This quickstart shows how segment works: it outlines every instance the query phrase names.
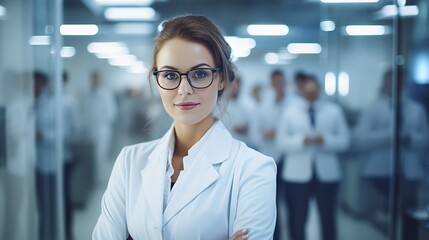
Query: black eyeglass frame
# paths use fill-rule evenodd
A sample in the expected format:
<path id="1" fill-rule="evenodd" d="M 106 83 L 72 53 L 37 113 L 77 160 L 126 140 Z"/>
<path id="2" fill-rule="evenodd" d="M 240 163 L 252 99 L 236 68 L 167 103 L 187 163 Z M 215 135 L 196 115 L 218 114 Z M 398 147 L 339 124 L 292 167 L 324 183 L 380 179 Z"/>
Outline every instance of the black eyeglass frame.
<path id="1" fill-rule="evenodd" d="M 212 85 L 212 84 L 214 80 L 214 73 L 217 73 L 221 71 L 221 68 L 219 67 L 215 67 L 217 68 L 199 68 L 191 69 L 184 73 L 174 70 L 167 70 L 153 71 L 152 75 L 153 74 L 158 85 L 160 87 L 165 90 L 173 90 L 178 88 L 179 87 L 182 80 L 182 76 L 186 76 L 186 79 L 192 88 L 198 89 L 202 89 L 207 88 Z M 212 73 L 212 78 L 210 82 L 207 86 L 203 87 L 194 87 L 189 77 L 189 73 L 192 71 L 196 71 L 194 70 L 210 70 Z M 180 79 L 178 82 L 177 86 L 173 88 L 166 88 L 160 85 L 158 78 L 158 74 L 163 72 L 174 72 L 178 74 Z"/>

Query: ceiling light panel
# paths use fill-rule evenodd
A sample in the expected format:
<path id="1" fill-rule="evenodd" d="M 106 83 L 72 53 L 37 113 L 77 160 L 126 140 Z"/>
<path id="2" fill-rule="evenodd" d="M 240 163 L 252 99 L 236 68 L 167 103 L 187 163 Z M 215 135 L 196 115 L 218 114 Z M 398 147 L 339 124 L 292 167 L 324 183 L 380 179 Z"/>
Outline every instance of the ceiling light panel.
<path id="1" fill-rule="evenodd" d="M 334 22 L 329 20 L 325 20 L 327 21 L 321 21 L 320 23 L 320 27 L 322 31 L 331 32 L 329 31 L 334 31 L 336 26 Z"/>
<path id="2" fill-rule="evenodd" d="M 388 26 L 376 25 L 350 25 L 345 27 L 345 31 L 347 35 L 352 36 L 378 36 L 388 34 L 390 33 L 390 29 Z"/>
<path id="3" fill-rule="evenodd" d="M 320 44 L 316 43 L 291 43 L 287 46 L 287 50 L 292 54 L 319 54 L 322 50 Z"/>
<path id="4" fill-rule="evenodd" d="M 153 24 L 147 23 L 119 23 L 114 26 L 114 30 L 117 34 L 132 35 L 146 35 L 151 34 L 155 32 L 155 28 Z"/>
<path id="5" fill-rule="evenodd" d="M 71 46 L 64 46 L 63 48 L 62 46 L 60 53 L 62 58 L 70 58 L 74 56 L 76 52 L 75 48 Z"/>
<path id="6" fill-rule="evenodd" d="M 61 24 L 60 31 L 61 35 L 82 36 L 92 36 L 97 34 L 98 32 L 98 26 L 93 24 L 63 24 L 62 26 Z"/>
<path id="7" fill-rule="evenodd" d="M 247 27 L 247 31 L 250 35 L 259 36 L 284 36 L 288 34 L 289 30 L 288 26 L 283 24 L 252 24 Z"/>
<path id="8" fill-rule="evenodd" d="M 325 93 L 329 96 L 331 96 L 335 94 L 336 90 L 336 77 L 334 73 L 332 72 L 327 72 L 325 75 L 325 81 L 324 85 L 325 89 Z"/>
<path id="9" fill-rule="evenodd" d="M 1 5 L 0 6 L 0 20 L 4 18 L 5 17 L 7 13 L 6 8 Z"/>
<path id="10" fill-rule="evenodd" d="M 104 15 L 106 19 L 114 21 L 136 21 L 155 20 L 157 16 L 156 12 L 153 8 L 147 7 L 142 7 L 138 8 L 134 7 L 121 7 L 123 8 L 115 7 L 110 7 L 105 10 Z"/>
<path id="11" fill-rule="evenodd" d="M 376 3 L 380 0 L 321 0 L 322 3 Z"/>
<path id="12" fill-rule="evenodd" d="M 88 52 L 95 54 L 100 54 L 119 55 L 128 54 L 129 52 L 128 48 L 125 43 L 119 42 L 93 42 L 89 44 L 87 48 Z"/>
<path id="13" fill-rule="evenodd" d="M 152 4 L 153 2 L 153 0 L 95 0 L 95 3 L 99 5 L 106 6 L 148 6 Z"/>
<path id="14" fill-rule="evenodd" d="M 381 19 L 386 18 L 391 18 L 398 15 L 398 12 L 401 17 L 405 17 L 416 16 L 419 14 L 419 10 L 418 6 L 414 5 L 410 5 L 402 7 L 399 7 L 399 11 L 398 11 L 398 7 L 395 5 L 386 5 L 379 11 L 375 14 Z"/>
<path id="15" fill-rule="evenodd" d="M 47 36 L 44 35 L 40 36 L 31 36 L 29 40 L 29 44 L 31 45 L 38 46 L 45 45 L 49 45 L 51 44 L 50 37 L 51 36 Z"/>

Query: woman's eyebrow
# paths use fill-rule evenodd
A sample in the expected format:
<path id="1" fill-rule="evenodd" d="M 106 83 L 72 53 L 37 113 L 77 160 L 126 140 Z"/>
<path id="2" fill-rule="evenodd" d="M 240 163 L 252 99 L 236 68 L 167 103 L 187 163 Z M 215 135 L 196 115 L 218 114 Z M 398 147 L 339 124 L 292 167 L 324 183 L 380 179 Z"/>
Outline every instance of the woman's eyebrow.
<path id="1" fill-rule="evenodd" d="M 205 63 L 201 63 L 201 64 L 196 65 L 192 67 L 190 68 L 192 69 L 194 69 L 204 66 L 212 68 L 211 67 L 210 65 Z"/>
<path id="2" fill-rule="evenodd" d="M 209 64 L 205 63 L 202 63 L 198 64 L 190 68 L 191 69 L 195 69 L 205 66 L 203 67 L 207 67 L 211 68 L 211 66 Z M 160 70 L 165 69 L 178 70 L 178 68 L 172 66 L 166 65 L 164 67 L 163 65 L 160 69 Z"/>
<path id="3" fill-rule="evenodd" d="M 160 69 L 165 69 L 178 70 L 177 68 L 171 66 L 165 65 L 166 66 L 163 66 L 159 69 L 162 70 Z"/>

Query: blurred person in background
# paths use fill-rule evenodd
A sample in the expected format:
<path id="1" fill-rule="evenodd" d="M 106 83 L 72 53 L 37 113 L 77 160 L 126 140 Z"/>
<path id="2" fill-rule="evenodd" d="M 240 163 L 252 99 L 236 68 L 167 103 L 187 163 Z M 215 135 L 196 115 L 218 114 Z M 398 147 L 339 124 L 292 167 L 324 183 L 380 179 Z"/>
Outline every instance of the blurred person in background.
<path id="1" fill-rule="evenodd" d="M 362 173 L 364 177 L 369 183 L 380 195 L 382 199 L 382 203 L 378 206 L 372 207 L 368 210 L 372 215 L 373 220 L 380 224 L 385 228 L 387 227 L 389 210 L 390 181 L 392 176 L 392 141 L 393 137 L 392 132 L 392 113 L 393 109 L 392 88 L 393 71 L 389 70 L 384 73 L 380 96 L 369 107 L 362 112 L 354 132 L 354 140 L 355 146 L 365 155 L 362 159 L 363 169 Z M 408 211 L 413 210 L 417 207 L 418 187 L 418 182 L 424 178 L 424 152 L 427 148 L 429 144 L 429 131 L 427 115 L 423 107 L 418 103 L 409 98 L 404 90 L 404 80 L 406 73 L 404 69 L 400 68 L 398 78 L 398 86 L 402 92 L 400 101 L 400 105 L 402 113 L 399 121 L 400 127 L 400 152 L 401 166 L 397 166 L 401 169 L 403 189 L 403 210 L 405 214 Z M 376 200 L 370 197 L 368 200 L 373 204 Z"/>
<path id="2" fill-rule="evenodd" d="M 39 221 L 39 239 L 57 239 L 59 234 L 56 228 L 54 227 L 57 221 L 57 201 L 56 197 L 57 171 L 56 145 L 57 141 L 57 133 L 58 129 L 56 119 L 57 103 L 55 97 L 49 89 L 49 80 L 47 74 L 37 71 L 34 73 L 35 101 L 35 110 L 36 148 L 36 185 Z M 61 100 L 62 107 L 63 147 L 63 158 L 60 163 L 62 167 L 64 180 L 63 181 L 64 198 L 66 230 L 66 239 L 72 239 L 72 206 L 70 192 L 70 177 L 72 166 L 72 154 L 70 148 L 70 144 L 73 138 L 73 134 L 75 129 L 75 113 L 72 106 L 72 102 L 71 98 L 64 94 Z M 67 73 L 63 74 L 63 81 L 67 83 Z"/>
<path id="3" fill-rule="evenodd" d="M 273 157 L 277 165 L 277 169 L 282 169 L 283 159 L 282 153 L 277 147 L 275 143 L 275 138 L 278 131 L 278 122 L 286 105 L 286 80 L 284 74 L 280 69 L 272 71 L 270 78 L 270 85 L 264 92 L 263 102 L 252 120 L 255 126 L 252 135 L 256 144 L 256 148 L 264 154 Z M 277 176 L 277 206 L 283 202 L 284 196 L 283 186 L 279 170 Z M 279 215 L 280 208 L 278 206 L 277 222 L 274 237 L 274 239 L 280 239 L 281 234 L 280 231 L 281 227 Z"/>
<path id="4" fill-rule="evenodd" d="M 231 82 L 231 88 L 229 94 L 229 101 L 225 113 L 222 113 L 223 109 L 219 109 L 220 113 L 220 118 L 225 126 L 234 138 L 244 142 L 248 145 L 252 145 L 250 131 L 252 118 L 251 117 L 249 109 L 242 102 L 239 96 L 241 88 L 241 79 L 238 77 Z"/>
<path id="5" fill-rule="evenodd" d="M 91 90 L 86 103 L 86 129 L 95 151 L 96 170 L 97 174 L 96 178 L 98 183 L 99 183 L 105 179 L 103 175 L 103 165 L 107 163 L 110 159 L 111 137 L 112 139 L 113 124 L 117 115 L 117 106 L 113 92 L 105 86 L 98 72 L 93 72 L 91 78 Z"/>
<path id="6" fill-rule="evenodd" d="M 6 160 L 5 191 L 3 195 L 5 200 L 5 208 L 2 214 L 6 220 L 3 229 L 0 225 L 0 239 L 28 239 L 29 236 L 24 236 L 27 234 L 29 226 L 29 209 L 34 209 L 31 199 L 33 188 L 32 184 L 28 184 L 28 179 L 32 180 L 34 176 L 33 172 L 34 168 L 33 164 L 35 159 L 35 147 L 34 136 L 35 128 L 33 106 L 33 75 L 28 73 L 8 71 L 2 76 L 10 85 L 4 88 L 3 94 L 6 95 L 6 135 L 7 143 Z"/>
<path id="7" fill-rule="evenodd" d="M 282 171 L 282 177 L 285 182 L 285 196 L 288 212 L 289 235 L 292 240 L 306 240 L 305 228 L 308 214 L 309 202 L 311 198 L 315 198 L 320 219 L 323 240 L 337 240 L 336 215 L 337 192 L 341 174 L 338 153 L 347 150 L 350 141 L 349 136 L 349 130 L 342 110 L 337 104 L 319 98 L 320 86 L 315 76 L 308 75 L 298 87 L 301 96 L 296 99 L 287 106 L 279 122 L 279 129 L 276 140 L 278 146 L 286 155 Z"/>
<path id="8" fill-rule="evenodd" d="M 307 77 L 307 74 L 303 71 L 299 70 L 301 71 L 297 71 L 294 76 L 294 82 L 296 89 L 296 90 L 299 95 L 299 91 L 300 87 L 305 81 Z"/>
<path id="9" fill-rule="evenodd" d="M 57 176 L 56 171 L 57 167 L 56 150 L 56 133 L 58 129 L 56 126 L 56 105 L 54 96 L 49 90 L 49 82 L 48 77 L 45 73 L 39 72 L 34 72 L 35 90 L 35 101 L 36 145 L 36 185 L 39 221 L 39 239 L 48 240 L 57 239 L 58 233 L 55 227 L 57 220 L 56 209 L 57 211 L 56 190 Z"/>
<path id="10" fill-rule="evenodd" d="M 164 21 L 162 25 L 163 29 L 155 39 L 154 61 L 150 73 L 157 84 L 164 108 L 174 121 L 171 127 L 162 138 L 123 148 L 115 163 L 110 180 L 102 200 L 102 211 L 93 233 L 93 239 L 231 239 L 272 239 L 276 216 L 275 193 L 275 182 L 276 166 L 274 160 L 249 148 L 243 143 L 234 139 L 224 126 L 214 115 L 215 106 L 225 97 L 235 77 L 235 69 L 231 57 L 231 48 L 216 25 L 204 16 L 194 15 L 184 15 Z"/>

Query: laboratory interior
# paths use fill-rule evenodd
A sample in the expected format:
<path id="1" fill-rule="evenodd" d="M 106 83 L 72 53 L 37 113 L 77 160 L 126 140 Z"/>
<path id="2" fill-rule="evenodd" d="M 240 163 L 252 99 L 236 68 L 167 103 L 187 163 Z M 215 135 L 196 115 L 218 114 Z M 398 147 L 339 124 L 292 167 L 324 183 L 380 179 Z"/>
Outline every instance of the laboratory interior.
<path id="1" fill-rule="evenodd" d="M 117 157 L 123 147 L 160 138 L 173 124 L 172 118 L 165 112 L 152 71 L 155 38 L 162 29 L 162 21 L 185 14 L 204 15 L 214 22 L 222 31 L 232 50 L 231 58 L 236 67 L 234 90 L 229 92 L 229 101 L 218 117 L 236 139 L 274 159 L 277 165 L 277 219 L 273 239 L 292 240 L 429 240 L 429 0 L 11 0 L 0 0 L 0 239 L 17 240 L 82 240 L 91 238 L 102 207 L 101 202 Z M 307 111 L 301 112 L 299 103 L 313 98 L 319 104 L 329 104 L 329 111 L 316 107 L 316 122 L 311 134 L 321 137 L 320 147 L 314 147 L 313 178 L 303 179 L 305 170 L 296 165 L 292 171 L 287 162 L 298 156 L 299 146 L 290 143 L 294 133 L 300 132 L 303 122 L 310 123 Z M 296 187 L 295 177 L 301 179 L 308 190 L 305 194 Z M 330 138 L 336 139 L 327 147 Z"/>

